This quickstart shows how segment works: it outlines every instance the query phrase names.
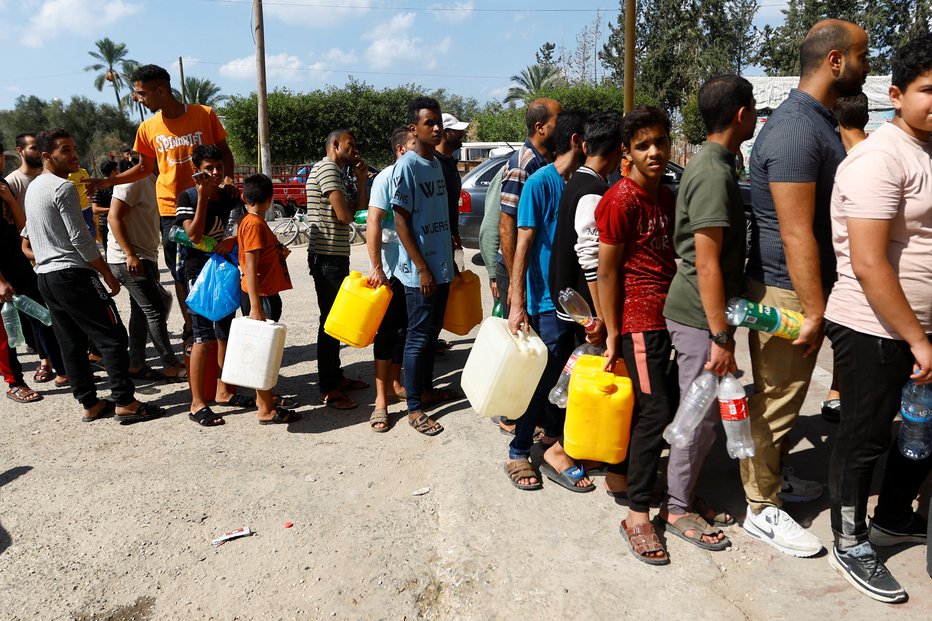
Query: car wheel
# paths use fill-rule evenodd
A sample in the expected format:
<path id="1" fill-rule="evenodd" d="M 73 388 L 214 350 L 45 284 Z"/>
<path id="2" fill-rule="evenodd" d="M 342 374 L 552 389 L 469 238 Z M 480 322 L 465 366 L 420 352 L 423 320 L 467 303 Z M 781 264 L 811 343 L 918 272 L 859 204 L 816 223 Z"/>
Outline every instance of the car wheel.
<path id="1" fill-rule="evenodd" d="M 273 203 L 268 211 L 266 215 L 267 220 L 272 221 L 288 218 L 289 216 L 285 207 L 278 203 Z"/>

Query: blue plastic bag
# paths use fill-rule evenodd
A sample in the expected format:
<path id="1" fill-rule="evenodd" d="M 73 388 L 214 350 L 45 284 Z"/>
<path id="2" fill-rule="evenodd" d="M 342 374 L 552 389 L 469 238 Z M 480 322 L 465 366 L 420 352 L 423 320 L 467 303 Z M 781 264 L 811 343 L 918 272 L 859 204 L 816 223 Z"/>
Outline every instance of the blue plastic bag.
<path id="1" fill-rule="evenodd" d="M 212 321 L 218 321 L 234 313 L 240 307 L 241 297 L 240 273 L 236 264 L 226 257 L 216 254 L 212 254 L 203 268 L 191 289 L 186 299 L 187 306 L 194 312 Z"/>

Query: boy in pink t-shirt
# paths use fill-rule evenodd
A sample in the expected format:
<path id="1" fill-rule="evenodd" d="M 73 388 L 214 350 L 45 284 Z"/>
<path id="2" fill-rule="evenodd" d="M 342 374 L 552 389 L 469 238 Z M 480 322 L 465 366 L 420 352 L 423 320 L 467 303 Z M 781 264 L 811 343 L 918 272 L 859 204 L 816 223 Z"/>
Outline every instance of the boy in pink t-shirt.
<path id="1" fill-rule="evenodd" d="M 830 461 L 831 522 L 835 543 L 829 561 L 856 589 L 881 602 L 900 603 L 909 596 L 887 569 L 872 547 L 926 542 L 926 523 L 911 507 L 932 466 L 932 456 L 909 460 L 890 439 L 890 428 L 899 408 L 901 389 L 909 380 L 922 385 L 932 382 L 932 264 L 928 259 L 932 250 L 932 175 L 932 36 L 921 36 L 897 50 L 893 62 L 890 95 L 896 116 L 857 147 L 838 168 L 832 200 L 832 228 L 839 275 L 826 307 L 826 334 L 831 340 L 841 396 L 841 418 Z M 885 452 L 888 458 L 875 514 L 868 527 L 866 516 L 874 468 Z"/>

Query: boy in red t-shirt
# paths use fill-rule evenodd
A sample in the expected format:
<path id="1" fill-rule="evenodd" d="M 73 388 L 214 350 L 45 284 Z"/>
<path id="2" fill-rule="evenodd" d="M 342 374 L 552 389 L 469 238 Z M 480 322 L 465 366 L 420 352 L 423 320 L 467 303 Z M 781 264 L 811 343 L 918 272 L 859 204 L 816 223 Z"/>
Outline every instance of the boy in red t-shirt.
<path id="1" fill-rule="evenodd" d="M 279 292 L 293 288 L 286 262 L 289 250 L 280 243 L 266 222 L 265 215 L 272 202 L 273 186 L 269 178 L 261 173 L 245 178 L 242 194 L 247 212 L 239 224 L 237 235 L 239 263 L 243 273 L 241 306 L 243 314 L 251 319 L 262 321 L 269 319 L 277 322 L 281 317 L 282 304 Z M 297 413 L 282 406 L 281 401 L 277 403 L 272 390 L 256 390 L 259 424 L 276 424 L 289 423 L 300 418 Z"/>
<path id="2" fill-rule="evenodd" d="M 620 464 L 609 468 L 610 493 L 619 494 L 617 484 L 627 477 L 628 515 L 621 523 L 621 530 L 637 559 L 653 565 L 669 564 L 669 559 L 649 520 L 649 505 L 664 442 L 662 432 L 671 419 L 672 407 L 668 397 L 666 371 L 671 351 L 671 342 L 663 314 L 664 302 L 676 268 L 672 236 L 675 201 L 672 192 L 660 183 L 670 157 L 670 122 L 664 111 L 651 107 L 638 107 L 626 115 L 622 122 L 622 140 L 631 163 L 629 175 L 621 179 L 601 199 L 595 213 L 599 235 L 598 292 L 606 330 L 606 369 L 611 369 L 619 357 L 623 357 L 635 390 L 637 412 L 633 421 L 628 459 Z"/>

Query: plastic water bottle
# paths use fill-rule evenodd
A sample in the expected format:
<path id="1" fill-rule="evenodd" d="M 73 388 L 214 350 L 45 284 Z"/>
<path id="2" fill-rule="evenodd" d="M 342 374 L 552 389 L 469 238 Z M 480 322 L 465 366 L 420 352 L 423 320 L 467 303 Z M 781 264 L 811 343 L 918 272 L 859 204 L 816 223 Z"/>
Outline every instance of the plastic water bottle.
<path id="1" fill-rule="evenodd" d="M 902 418 L 902 424 L 899 431 L 898 440 L 899 450 L 905 457 L 916 460 L 922 460 L 928 457 L 932 451 L 932 388 L 927 385 L 919 385 L 910 379 L 903 388 L 902 393 L 900 414 Z"/>
<path id="2" fill-rule="evenodd" d="M 804 318 L 803 314 L 795 311 L 748 301 L 742 298 L 735 297 L 727 301 L 726 308 L 726 319 L 731 326 L 743 326 L 753 330 L 762 331 L 785 339 L 792 340 L 799 338 L 800 331 Z"/>
<path id="3" fill-rule="evenodd" d="M 175 225 L 170 228 L 169 235 L 171 240 L 179 244 L 209 253 L 212 253 L 218 242 L 214 238 L 203 234 L 200 240 L 197 244 L 192 242 L 183 227 L 179 225 Z"/>
<path id="4" fill-rule="evenodd" d="M 567 314 L 575 321 L 584 327 L 587 332 L 591 331 L 595 326 L 595 321 L 590 306 L 582 296 L 572 288 L 565 288 L 559 293 L 558 298 L 560 305 Z"/>
<path id="5" fill-rule="evenodd" d="M 567 361 L 556 384 L 551 390 L 548 395 L 548 400 L 553 404 L 561 408 L 565 408 L 568 401 L 568 389 L 572 371 L 578 358 L 583 355 L 601 355 L 605 351 L 603 346 L 595 346 L 588 343 L 584 343 L 575 349 Z"/>
<path id="6" fill-rule="evenodd" d="M 241 208 L 233 210 L 230 214 L 225 230 L 225 238 L 237 237 L 238 228 L 240 223 L 244 217 L 246 212 Z"/>
<path id="7" fill-rule="evenodd" d="M 704 370 L 694 381 L 686 393 L 681 399 L 674 419 L 663 432 L 664 439 L 670 444 L 679 448 L 685 448 L 692 439 L 696 429 L 708 411 L 716 397 L 718 385 L 718 378 L 712 371 Z"/>
<path id="8" fill-rule="evenodd" d="M 494 302 L 492 312 L 492 316 L 499 318 L 503 318 L 503 308 L 500 299 L 496 298 Z"/>
<path id="9" fill-rule="evenodd" d="M 11 302 L 5 302 L 2 307 L 2 321 L 7 335 L 8 345 L 12 350 L 23 346 L 25 342 L 18 310 Z"/>
<path id="10" fill-rule="evenodd" d="M 26 295 L 14 294 L 12 301 L 13 305 L 22 312 L 38 320 L 47 326 L 51 326 L 51 318 L 50 311 L 44 306 Z"/>
<path id="11" fill-rule="evenodd" d="M 738 380 L 729 372 L 720 381 L 718 392 L 718 397 L 720 412 L 727 439 L 726 449 L 731 458 L 742 459 L 754 456 L 755 449 L 750 430 L 750 424 L 745 391 Z"/>

